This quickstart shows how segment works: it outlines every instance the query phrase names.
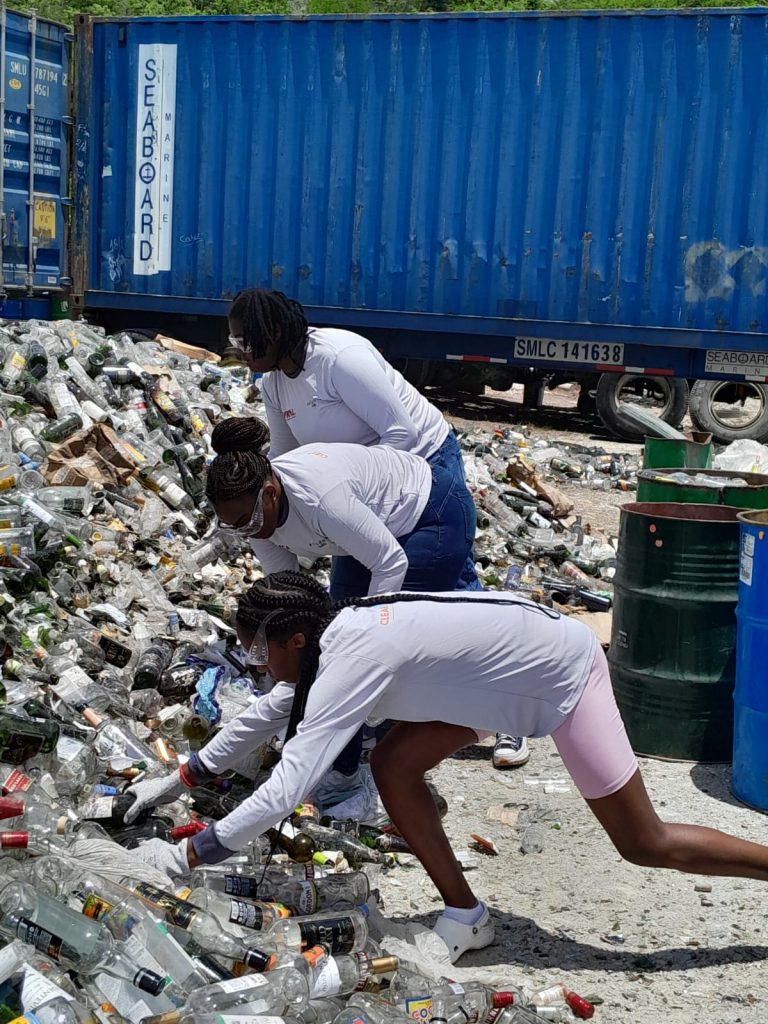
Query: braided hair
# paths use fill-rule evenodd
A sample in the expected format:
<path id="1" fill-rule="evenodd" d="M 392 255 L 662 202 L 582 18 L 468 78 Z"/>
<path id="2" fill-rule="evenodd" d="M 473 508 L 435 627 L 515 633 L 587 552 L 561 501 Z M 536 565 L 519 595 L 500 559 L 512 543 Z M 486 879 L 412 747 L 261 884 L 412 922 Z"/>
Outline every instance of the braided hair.
<path id="1" fill-rule="evenodd" d="M 328 594 L 314 578 L 303 572 L 277 572 L 257 582 L 240 600 L 235 622 L 255 634 L 266 615 L 277 609 L 284 609 L 286 613 L 271 619 L 266 631 L 267 639 L 285 640 L 298 631 L 304 633 L 307 642 L 289 720 L 286 742 L 294 736 L 304 716 L 309 692 L 318 671 L 321 635 L 340 611 L 350 607 L 369 607 L 387 604 L 416 602 L 526 605 L 551 618 L 560 618 L 559 613 L 539 605 L 513 598 L 503 599 L 472 597 L 448 594 L 401 593 L 359 598 L 347 598 L 332 605 Z"/>
<path id="2" fill-rule="evenodd" d="M 280 609 L 284 612 L 271 619 L 266 631 L 267 639 L 285 640 L 298 631 L 304 633 L 306 640 L 300 677 L 296 690 L 288 725 L 286 741 L 294 736 L 303 717 L 309 691 L 317 673 L 320 654 L 320 638 L 333 618 L 330 599 L 324 589 L 313 577 L 301 572 L 286 571 L 272 574 L 259 581 L 240 598 L 235 623 L 255 633 L 263 620 L 270 612 Z"/>
<path id="3" fill-rule="evenodd" d="M 284 358 L 290 358 L 299 368 L 303 368 L 309 327 L 303 308 L 299 302 L 289 298 L 281 291 L 252 288 L 241 291 L 236 295 L 229 312 L 229 319 L 242 321 L 244 347 L 256 358 L 263 358 L 270 347 L 274 345 L 276 365 Z"/>
<path id="4" fill-rule="evenodd" d="M 211 444 L 217 455 L 208 468 L 206 483 L 206 496 L 213 503 L 230 499 L 249 492 L 258 493 L 272 474 L 271 463 L 261 451 L 269 441 L 269 429 L 264 422 L 254 417 L 233 417 L 216 424 L 211 436 Z"/>

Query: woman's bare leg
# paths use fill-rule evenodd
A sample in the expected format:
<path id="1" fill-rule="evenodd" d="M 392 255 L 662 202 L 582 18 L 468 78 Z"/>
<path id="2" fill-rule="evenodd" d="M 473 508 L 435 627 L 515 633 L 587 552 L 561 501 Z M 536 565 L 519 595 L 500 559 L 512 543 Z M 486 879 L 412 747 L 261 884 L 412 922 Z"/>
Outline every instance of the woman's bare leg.
<path id="1" fill-rule="evenodd" d="M 425 773 L 459 749 L 477 741 L 477 734 L 470 728 L 442 723 L 396 723 L 373 751 L 371 757 L 371 767 L 382 801 L 393 823 L 421 862 L 447 906 L 471 908 L 478 902 L 467 883 L 445 833 L 434 801 L 424 779 Z"/>
<path id="2" fill-rule="evenodd" d="M 641 866 L 668 868 L 690 873 L 741 877 L 768 880 L 768 847 L 734 837 L 721 831 L 702 826 L 663 822 L 658 816 L 650 800 L 639 770 L 620 790 L 610 796 L 586 801 L 623 858 Z"/>

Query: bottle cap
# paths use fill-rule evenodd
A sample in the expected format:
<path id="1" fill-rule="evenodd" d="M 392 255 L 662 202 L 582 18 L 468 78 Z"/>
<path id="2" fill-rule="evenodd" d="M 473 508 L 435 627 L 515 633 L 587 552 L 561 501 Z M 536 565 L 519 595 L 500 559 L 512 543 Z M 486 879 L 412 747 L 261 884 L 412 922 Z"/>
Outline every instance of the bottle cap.
<path id="1" fill-rule="evenodd" d="M 270 970 L 275 966 L 277 959 L 275 955 L 253 948 L 247 950 L 244 957 L 245 964 L 253 970 L 259 972 L 266 972 Z"/>

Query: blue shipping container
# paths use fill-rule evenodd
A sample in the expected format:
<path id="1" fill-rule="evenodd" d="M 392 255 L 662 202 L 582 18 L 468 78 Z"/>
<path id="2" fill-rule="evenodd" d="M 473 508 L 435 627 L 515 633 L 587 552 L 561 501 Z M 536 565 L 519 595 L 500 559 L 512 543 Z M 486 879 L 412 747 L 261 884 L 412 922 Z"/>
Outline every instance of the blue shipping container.
<path id="1" fill-rule="evenodd" d="M 69 284 L 67 260 L 68 152 L 69 134 L 69 69 L 71 36 L 64 26 L 0 8 L 0 58 L 3 70 L 0 79 L 0 116 L 3 126 L 4 149 L 0 172 L 0 294 L 59 292 Z"/>
<path id="2" fill-rule="evenodd" d="M 676 372 L 703 377 L 705 348 L 762 348 L 768 328 L 768 152 L 764 127 L 768 98 L 768 12 L 746 9 L 639 13 L 519 14 L 408 17 L 192 18 L 82 21 L 78 38 L 76 288 L 88 305 L 223 314 L 231 297 L 244 285 L 278 288 L 303 301 L 317 321 L 511 336 L 526 331 L 548 337 L 682 346 L 700 350 L 700 361 L 677 366 Z"/>

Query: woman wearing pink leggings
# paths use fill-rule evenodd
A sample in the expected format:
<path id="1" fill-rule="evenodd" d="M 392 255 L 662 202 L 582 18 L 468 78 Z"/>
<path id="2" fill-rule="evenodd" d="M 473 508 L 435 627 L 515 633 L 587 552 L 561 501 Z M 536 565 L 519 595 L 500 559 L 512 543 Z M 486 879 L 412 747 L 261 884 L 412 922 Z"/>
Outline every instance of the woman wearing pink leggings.
<path id="1" fill-rule="evenodd" d="M 135 852 L 159 867 L 179 875 L 198 865 L 222 861 L 284 818 L 308 795 L 344 745 L 366 719 L 395 719 L 397 723 L 372 753 L 373 773 L 389 816 L 423 864 L 447 905 L 435 928 L 456 961 L 465 951 L 489 945 L 495 936 L 488 909 L 470 890 L 449 844 L 423 775 L 447 756 L 477 739 L 478 733 L 502 731 L 532 737 L 552 735 L 567 770 L 621 855 L 634 863 L 705 874 L 740 876 L 768 880 L 768 848 L 708 828 L 662 822 L 649 800 L 613 696 L 606 660 L 591 631 L 581 623 L 525 600 L 487 593 L 445 594 L 406 593 L 351 600 L 333 608 L 318 582 L 302 573 L 276 573 L 258 582 L 239 602 L 237 632 L 250 663 L 268 670 L 279 686 L 247 708 L 177 773 L 135 785 L 136 809 L 175 799 L 184 790 L 236 765 L 257 746 L 288 725 L 282 759 L 267 782 L 225 818 L 179 847 L 153 839 Z"/>

